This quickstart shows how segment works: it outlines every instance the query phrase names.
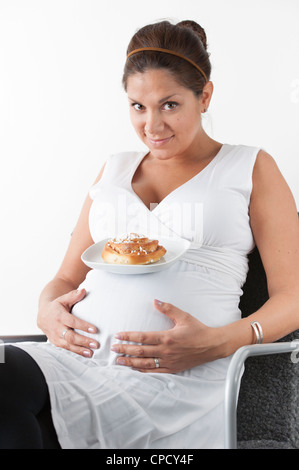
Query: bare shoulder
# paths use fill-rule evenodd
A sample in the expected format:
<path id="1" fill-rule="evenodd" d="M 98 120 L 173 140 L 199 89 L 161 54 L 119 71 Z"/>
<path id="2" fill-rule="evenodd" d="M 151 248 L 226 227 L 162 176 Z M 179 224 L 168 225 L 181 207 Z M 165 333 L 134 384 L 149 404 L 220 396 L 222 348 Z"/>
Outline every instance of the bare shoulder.
<path id="1" fill-rule="evenodd" d="M 257 156 L 256 161 L 254 166 L 253 175 L 254 191 L 256 188 L 259 190 L 263 189 L 264 184 L 268 184 L 272 187 L 276 184 L 284 185 L 286 190 L 286 183 L 280 171 L 276 162 L 272 156 L 266 152 L 262 150 L 260 150 Z M 261 187 L 259 183 L 263 183 Z"/>
<path id="2" fill-rule="evenodd" d="M 257 157 L 253 172 L 253 185 L 250 206 L 250 221 L 253 234 L 256 243 L 259 249 L 271 285 L 286 281 L 291 274 L 297 279 L 299 274 L 299 226 L 298 215 L 295 201 L 292 193 L 288 185 L 280 171 L 273 157 L 264 151 L 260 151 Z"/>
<path id="3" fill-rule="evenodd" d="M 287 183 L 279 169 L 273 157 L 266 152 L 261 150 L 257 156 L 253 171 L 253 184 L 250 207 L 250 211 L 253 216 L 257 212 L 263 212 L 265 216 L 268 211 L 279 214 L 283 211 L 287 210 L 288 215 L 297 213 L 295 201 L 291 191 Z"/>

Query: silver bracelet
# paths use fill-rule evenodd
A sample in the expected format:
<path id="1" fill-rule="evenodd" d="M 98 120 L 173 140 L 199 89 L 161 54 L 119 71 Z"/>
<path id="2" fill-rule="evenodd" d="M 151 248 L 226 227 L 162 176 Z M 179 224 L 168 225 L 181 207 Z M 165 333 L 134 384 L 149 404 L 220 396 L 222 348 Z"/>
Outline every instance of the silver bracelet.
<path id="1" fill-rule="evenodd" d="M 255 321 L 250 323 L 255 333 L 256 337 L 256 344 L 261 344 L 263 341 L 263 333 L 262 328 L 259 322 Z"/>

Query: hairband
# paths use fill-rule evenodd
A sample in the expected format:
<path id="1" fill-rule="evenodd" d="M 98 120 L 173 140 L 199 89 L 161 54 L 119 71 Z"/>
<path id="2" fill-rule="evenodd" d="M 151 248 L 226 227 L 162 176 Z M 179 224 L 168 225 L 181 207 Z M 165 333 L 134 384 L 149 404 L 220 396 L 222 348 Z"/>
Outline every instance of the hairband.
<path id="1" fill-rule="evenodd" d="M 127 55 L 127 60 L 133 55 L 139 52 L 146 51 L 154 51 L 167 53 L 181 58 L 187 61 L 195 67 L 202 75 L 205 79 L 206 82 L 208 82 L 207 76 L 204 72 L 195 62 L 181 54 L 171 50 L 155 47 L 145 47 L 143 48 L 135 49 Z"/>

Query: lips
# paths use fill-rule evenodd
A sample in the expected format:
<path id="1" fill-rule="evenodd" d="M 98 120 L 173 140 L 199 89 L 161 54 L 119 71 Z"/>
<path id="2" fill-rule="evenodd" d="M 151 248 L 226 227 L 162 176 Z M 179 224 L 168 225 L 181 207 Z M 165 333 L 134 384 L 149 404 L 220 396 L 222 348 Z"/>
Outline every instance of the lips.
<path id="1" fill-rule="evenodd" d="M 151 138 L 147 136 L 147 138 L 150 144 L 156 147 L 162 146 L 168 143 L 174 136 L 171 136 L 167 138 L 161 139 L 151 139 Z"/>

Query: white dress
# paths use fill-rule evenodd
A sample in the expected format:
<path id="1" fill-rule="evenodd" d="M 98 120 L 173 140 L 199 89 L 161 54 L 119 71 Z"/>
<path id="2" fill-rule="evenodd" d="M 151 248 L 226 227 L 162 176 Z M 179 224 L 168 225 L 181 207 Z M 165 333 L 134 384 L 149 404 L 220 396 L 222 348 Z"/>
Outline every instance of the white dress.
<path id="1" fill-rule="evenodd" d="M 131 185 L 132 178 L 146 152 L 134 152 L 118 154 L 108 158 L 102 180 L 89 190 L 93 201 L 90 213 L 90 229 L 94 242 L 119 234 L 131 232 L 149 234 L 153 231 L 164 236 L 178 236 L 192 241 L 191 247 L 183 258 L 164 271 L 149 274 L 131 275 L 114 274 L 92 269 L 82 284 L 87 292 L 87 297 L 73 307 L 73 314 L 96 325 L 100 332 L 89 336 L 97 339 L 101 345 L 90 360 L 48 343 L 28 343 L 16 344 L 31 355 L 40 366 L 48 383 L 54 424 L 62 448 L 83 448 L 128 449 L 132 448 L 169 449 L 224 448 L 223 404 L 225 379 L 230 357 L 214 361 L 177 374 L 154 373 L 144 373 L 116 364 L 117 354 L 110 351 L 116 333 L 122 331 L 149 331 L 170 329 L 173 325 L 171 320 L 156 310 L 153 304 L 155 298 L 172 304 L 193 315 L 207 325 L 215 327 L 237 321 L 241 315 L 238 305 L 248 268 L 247 255 L 254 247 L 248 212 L 252 183 L 252 171 L 259 148 L 224 144 L 214 159 L 198 174 L 172 192 L 150 211 L 134 192 Z"/>

